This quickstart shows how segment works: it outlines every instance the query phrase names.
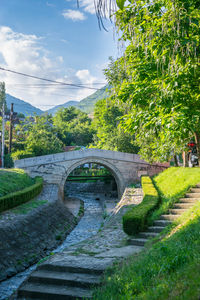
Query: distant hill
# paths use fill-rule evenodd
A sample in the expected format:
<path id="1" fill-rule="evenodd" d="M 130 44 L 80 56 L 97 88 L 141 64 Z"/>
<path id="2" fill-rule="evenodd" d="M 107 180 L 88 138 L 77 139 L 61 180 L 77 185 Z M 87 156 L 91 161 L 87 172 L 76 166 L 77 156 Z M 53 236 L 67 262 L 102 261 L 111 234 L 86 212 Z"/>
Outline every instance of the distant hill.
<path id="1" fill-rule="evenodd" d="M 58 105 L 53 108 L 48 110 L 47 112 L 52 114 L 54 115 L 58 109 L 63 108 L 61 107 L 66 108 L 72 106 L 74 106 L 79 109 L 89 114 L 89 113 L 93 113 L 96 102 L 100 100 L 108 97 L 108 92 L 105 90 L 110 87 L 106 86 L 97 91 L 91 95 L 85 98 L 79 102 L 77 101 L 70 101 L 60 105 Z"/>
<path id="2" fill-rule="evenodd" d="M 35 114 L 39 115 L 43 113 L 43 111 L 22 100 L 19 99 L 8 94 L 6 94 L 6 101 L 8 109 L 10 109 L 11 103 L 14 103 L 14 112 L 16 112 L 24 114 L 26 116 L 33 116 L 35 112 Z"/>
<path id="3" fill-rule="evenodd" d="M 59 108 L 66 108 L 72 106 L 77 106 L 79 102 L 77 101 L 70 101 L 63 104 L 59 105 L 58 105 L 46 111 L 49 113 L 53 115 L 54 115 Z"/>
<path id="4" fill-rule="evenodd" d="M 60 105 L 58 105 L 46 111 L 44 111 L 50 113 L 53 115 L 55 114 L 57 110 L 63 107 L 64 108 L 71 107 L 69 106 L 74 106 L 83 111 L 89 114 L 90 114 L 95 111 L 94 110 L 94 109 L 96 102 L 100 100 L 108 97 L 108 92 L 105 90 L 110 87 L 106 86 L 97 91 L 91 95 L 85 98 L 79 102 L 80 101 L 70 101 Z M 11 94 L 6 94 L 6 101 L 8 109 L 10 109 L 11 102 L 12 103 L 14 103 L 14 112 L 22 113 L 26 116 L 33 116 L 34 114 L 41 115 L 41 114 L 45 112 L 22 100 L 10 95 Z"/>

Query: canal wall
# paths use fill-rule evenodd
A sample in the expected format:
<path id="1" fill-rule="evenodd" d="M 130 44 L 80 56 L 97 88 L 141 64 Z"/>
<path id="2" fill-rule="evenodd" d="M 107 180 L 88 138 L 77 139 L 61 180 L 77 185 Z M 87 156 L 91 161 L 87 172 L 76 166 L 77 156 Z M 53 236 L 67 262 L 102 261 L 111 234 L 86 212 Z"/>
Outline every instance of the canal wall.
<path id="1" fill-rule="evenodd" d="M 50 184 L 44 186 L 42 193 L 36 198 L 23 205 L 0 214 L 0 281 L 5 279 L 23 270 L 48 254 L 60 244 L 71 231 L 77 223 L 77 218 L 74 217 L 59 199 L 59 189 L 57 185 Z"/>

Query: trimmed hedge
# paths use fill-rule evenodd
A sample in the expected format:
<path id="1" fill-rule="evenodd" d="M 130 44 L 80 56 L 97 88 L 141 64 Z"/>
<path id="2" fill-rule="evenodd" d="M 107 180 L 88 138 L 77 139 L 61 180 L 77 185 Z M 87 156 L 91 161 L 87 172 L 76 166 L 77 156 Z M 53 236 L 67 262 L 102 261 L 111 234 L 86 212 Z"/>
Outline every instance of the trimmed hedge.
<path id="1" fill-rule="evenodd" d="M 133 235 L 136 234 L 141 231 L 144 230 L 147 224 L 147 219 L 150 213 L 155 209 L 159 202 L 159 197 L 157 191 L 154 186 L 150 177 L 148 176 L 143 176 L 141 182 L 142 180 L 142 185 L 144 196 L 143 201 L 138 205 L 129 210 L 124 214 L 123 219 L 123 231 L 129 235 Z"/>
<path id="2" fill-rule="evenodd" d="M 42 191 L 43 185 L 43 179 L 40 177 L 36 177 L 35 180 L 35 184 L 32 185 L 19 191 L 11 193 L 5 196 L 1 197 L 0 198 L 0 212 L 7 210 L 26 202 L 30 200 L 36 196 Z"/>

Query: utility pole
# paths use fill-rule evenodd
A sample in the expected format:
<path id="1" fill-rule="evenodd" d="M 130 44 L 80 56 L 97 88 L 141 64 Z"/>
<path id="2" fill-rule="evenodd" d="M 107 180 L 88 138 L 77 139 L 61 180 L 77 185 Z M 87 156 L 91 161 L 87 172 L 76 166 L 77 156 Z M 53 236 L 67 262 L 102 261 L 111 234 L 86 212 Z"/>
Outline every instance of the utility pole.
<path id="1" fill-rule="evenodd" d="M 2 164 L 2 168 L 4 168 L 4 157 L 5 141 L 5 101 L 3 101 L 2 110 L 2 149 L 1 158 Z"/>
<path id="2" fill-rule="evenodd" d="M 13 103 L 11 103 L 10 116 L 10 121 L 9 136 L 9 146 L 8 153 L 11 153 L 12 143 L 12 137 L 13 123 Z"/>

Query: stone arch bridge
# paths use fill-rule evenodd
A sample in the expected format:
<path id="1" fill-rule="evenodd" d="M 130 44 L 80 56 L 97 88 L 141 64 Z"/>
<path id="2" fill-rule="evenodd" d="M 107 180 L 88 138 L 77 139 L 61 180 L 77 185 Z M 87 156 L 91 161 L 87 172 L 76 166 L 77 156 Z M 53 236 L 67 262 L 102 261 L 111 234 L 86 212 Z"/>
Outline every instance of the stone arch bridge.
<path id="1" fill-rule="evenodd" d="M 61 194 L 63 194 L 65 182 L 70 173 L 79 166 L 86 163 L 97 163 L 107 168 L 112 174 L 115 179 L 117 185 L 119 198 L 123 194 L 125 187 L 132 182 L 137 182 L 140 180 L 140 176 L 146 174 L 153 175 L 165 169 L 169 165 L 163 164 L 150 164 L 140 159 L 139 155 L 114 151 L 95 149 L 85 149 L 87 150 L 82 150 L 66 152 L 23 159 L 15 161 L 15 167 L 24 169 L 31 177 L 38 176 L 42 176 L 45 182 L 59 185 Z"/>

